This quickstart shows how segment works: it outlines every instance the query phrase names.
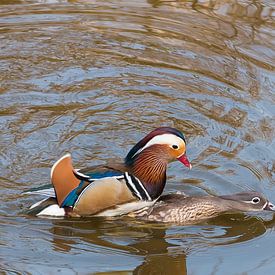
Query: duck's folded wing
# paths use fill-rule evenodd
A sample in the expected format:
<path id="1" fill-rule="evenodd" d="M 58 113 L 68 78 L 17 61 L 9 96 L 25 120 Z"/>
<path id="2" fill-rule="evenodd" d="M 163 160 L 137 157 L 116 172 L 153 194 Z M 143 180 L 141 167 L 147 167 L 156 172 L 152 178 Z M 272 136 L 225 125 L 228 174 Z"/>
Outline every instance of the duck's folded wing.
<path id="1" fill-rule="evenodd" d="M 114 177 L 108 177 L 91 182 L 82 190 L 74 204 L 70 207 L 60 207 L 57 203 L 56 198 L 46 198 L 38 202 L 31 206 L 29 213 L 39 216 L 50 216 L 61 217 L 66 215 L 73 216 L 89 216 L 93 215 L 100 216 L 114 216 L 123 215 L 141 208 L 147 207 L 155 203 L 155 201 L 143 201 L 136 198 L 128 188 L 124 179 L 118 179 Z M 33 193 L 43 195 L 52 195 L 48 190 L 38 190 Z M 66 197 L 65 201 L 68 201 Z"/>
<path id="2" fill-rule="evenodd" d="M 120 171 L 106 167 L 98 171 L 94 170 L 90 172 L 81 170 L 81 172 L 73 168 L 72 162 L 70 154 L 67 154 L 57 161 L 53 166 L 51 173 L 51 179 L 54 189 L 40 190 L 35 191 L 36 194 L 52 197 L 54 197 L 59 208 L 64 208 L 65 212 L 69 210 L 71 214 L 80 216 L 97 215 L 104 212 L 108 216 L 119 215 L 127 213 L 136 209 L 140 209 L 145 204 L 149 204 L 154 203 L 151 199 L 144 187 L 139 180 L 125 172 Z"/>
<path id="3" fill-rule="evenodd" d="M 53 166 L 51 172 L 51 181 L 54 187 L 58 203 L 60 207 L 67 207 L 65 206 L 73 207 L 78 197 L 88 185 L 93 184 L 99 180 L 105 180 L 105 178 L 111 177 L 117 179 L 121 179 L 124 177 L 122 173 L 118 171 L 105 169 L 107 168 L 96 170 L 95 168 L 91 171 L 75 170 L 72 164 L 71 154 L 67 154 L 58 160 Z"/>
<path id="4" fill-rule="evenodd" d="M 124 179 L 124 175 L 120 172 L 112 170 L 112 171 L 105 170 L 88 172 L 78 171 L 73 168 L 71 157 L 68 153 L 56 162 L 53 167 L 51 173 L 51 178 L 56 194 L 58 205 L 61 207 L 72 207 L 74 213 L 81 216 L 97 214 L 107 209 L 116 207 L 116 205 L 120 205 L 128 202 L 137 200 L 137 199 L 128 188 Z"/>
<path id="5" fill-rule="evenodd" d="M 107 209 L 112 208 L 125 203 L 137 200 L 127 186 L 124 180 L 122 180 L 112 177 L 100 179 L 89 184 L 80 194 L 77 200 L 74 205 L 74 211 L 81 216 L 86 215 L 93 215 Z"/>

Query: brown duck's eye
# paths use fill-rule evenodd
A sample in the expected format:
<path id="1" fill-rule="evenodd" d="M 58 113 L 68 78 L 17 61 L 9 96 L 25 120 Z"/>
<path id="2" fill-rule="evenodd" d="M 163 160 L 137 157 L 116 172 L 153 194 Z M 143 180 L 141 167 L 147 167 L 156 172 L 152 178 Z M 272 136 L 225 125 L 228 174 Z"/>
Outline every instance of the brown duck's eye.
<path id="1" fill-rule="evenodd" d="M 260 198 L 259 197 L 255 197 L 251 200 L 253 204 L 256 204 L 260 202 Z"/>
<path id="2" fill-rule="evenodd" d="M 177 145 L 172 145 L 172 148 L 175 149 L 179 149 L 179 146 Z"/>

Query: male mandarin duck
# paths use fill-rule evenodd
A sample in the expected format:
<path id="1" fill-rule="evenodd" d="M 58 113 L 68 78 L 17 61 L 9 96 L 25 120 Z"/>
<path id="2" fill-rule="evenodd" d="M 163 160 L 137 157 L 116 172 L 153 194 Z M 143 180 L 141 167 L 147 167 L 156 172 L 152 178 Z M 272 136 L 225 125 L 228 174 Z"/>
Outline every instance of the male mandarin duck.
<path id="1" fill-rule="evenodd" d="M 185 225 L 195 224 L 217 216 L 221 214 L 239 212 L 254 212 L 266 210 L 269 211 L 275 211 L 275 206 L 271 203 L 261 194 L 257 192 L 243 192 L 230 195 L 220 196 L 187 196 L 183 194 L 170 194 L 161 196 L 157 202 L 153 205 L 128 214 L 129 216 L 148 221 L 171 223 L 175 223 Z"/>
<path id="2" fill-rule="evenodd" d="M 184 136 L 179 130 L 169 127 L 160 127 L 151 132 L 136 144 L 129 152 L 123 162 L 115 164 L 78 170 L 73 169 L 71 157 L 69 154 L 65 155 L 54 164 L 51 170 L 51 181 L 54 188 L 54 193 L 51 197 L 33 205 L 30 209 L 38 215 L 61 216 L 86 216 L 93 215 L 112 216 L 124 214 L 154 203 L 155 201 L 162 193 L 166 183 L 166 172 L 167 166 L 170 161 L 178 160 L 186 166 L 191 169 L 191 165 L 186 155 L 186 142 Z M 43 191 L 38 191 L 37 193 L 43 194 Z"/>

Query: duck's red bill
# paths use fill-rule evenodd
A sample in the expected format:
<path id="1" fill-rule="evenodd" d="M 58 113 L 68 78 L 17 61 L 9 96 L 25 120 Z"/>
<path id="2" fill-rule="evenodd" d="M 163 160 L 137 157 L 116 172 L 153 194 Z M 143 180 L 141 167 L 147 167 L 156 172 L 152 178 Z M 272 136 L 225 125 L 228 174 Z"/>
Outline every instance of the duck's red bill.
<path id="1" fill-rule="evenodd" d="M 187 167 L 190 169 L 192 169 L 192 166 L 187 157 L 186 154 L 184 154 L 178 158 L 177 159 Z"/>

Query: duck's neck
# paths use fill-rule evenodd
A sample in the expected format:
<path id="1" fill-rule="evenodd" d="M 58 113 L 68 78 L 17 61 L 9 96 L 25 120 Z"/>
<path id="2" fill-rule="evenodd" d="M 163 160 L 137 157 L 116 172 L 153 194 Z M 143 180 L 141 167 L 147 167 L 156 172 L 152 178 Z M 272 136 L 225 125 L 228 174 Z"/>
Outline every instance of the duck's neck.
<path id="1" fill-rule="evenodd" d="M 146 189 L 152 199 L 154 199 L 160 196 L 165 186 L 166 180 L 166 170 L 168 162 L 164 159 L 160 157 L 160 152 L 156 150 L 145 149 L 145 150 L 138 154 L 133 161 L 129 166 L 131 173 L 140 180 Z"/>

